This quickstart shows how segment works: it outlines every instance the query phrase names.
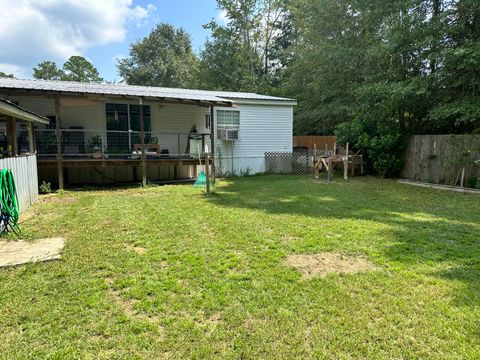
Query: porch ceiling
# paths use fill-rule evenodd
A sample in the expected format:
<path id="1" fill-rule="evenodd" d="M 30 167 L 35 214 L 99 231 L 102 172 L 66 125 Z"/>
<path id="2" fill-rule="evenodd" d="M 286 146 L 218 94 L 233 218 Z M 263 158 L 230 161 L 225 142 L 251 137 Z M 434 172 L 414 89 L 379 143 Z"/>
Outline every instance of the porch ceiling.
<path id="1" fill-rule="evenodd" d="M 28 110 L 21 107 L 12 102 L 5 99 L 0 99 L 0 115 L 6 116 L 13 117 L 20 120 L 45 124 L 49 124 L 49 120 L 46 118 Z"/>

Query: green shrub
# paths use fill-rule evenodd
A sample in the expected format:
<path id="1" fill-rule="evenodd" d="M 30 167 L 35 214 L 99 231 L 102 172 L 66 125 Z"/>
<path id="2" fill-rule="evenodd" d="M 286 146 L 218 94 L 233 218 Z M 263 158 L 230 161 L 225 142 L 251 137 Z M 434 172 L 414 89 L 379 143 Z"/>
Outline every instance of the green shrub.
<path id="1" fill-rule="evenodd" d="M 39 187 L 39 193 L 42 194 L 48 194 L 52 192 L 51 185 L 51 183 L 50 182 L 42 181 L 42 182 Z"/>
<path id="2" fill-rule="evenodd" d="M 247 177 L 251 175 L 251 168 L 247 166 L 248 167 L 240 169 L 240 176 L 245 177 Z"/>
<path id="3" fill-rule="evenodd" d="M 477 183 L 477 178 L 474 176 L 470 176 L 466 181 L 465 186 L 471 188 L 475 188 Z"/>
<path id="4" fill-rule="evenodd" d="M 343 144 L 349 143 L 351 149 L 355 152 L 360 151 L 364 158 L 367 164 L 367 169 L 383 177 L 392 177 L 398 174 L 403 166 L 402 153 L 404 146 L 404 139 L 397 124 L 393 122 L 387 126 L 378 124 L 377 122 L 367 119 L 356 119 L 350 122 L 341 124 L 336 128 L 335 133 L 337 137 L 337 142 Z"/>

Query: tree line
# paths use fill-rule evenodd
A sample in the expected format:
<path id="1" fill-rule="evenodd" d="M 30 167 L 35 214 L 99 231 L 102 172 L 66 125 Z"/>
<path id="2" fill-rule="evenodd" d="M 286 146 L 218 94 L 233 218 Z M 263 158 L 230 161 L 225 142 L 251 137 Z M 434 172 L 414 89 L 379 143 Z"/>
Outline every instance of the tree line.
<path id="1" fill-rule="evenodd" d="M 213 20 L 204 26 L 212 32 L 199 54 L 194 54 L 189 33 L 168 24 L 158 24 L 149 35 L 130 45 L 129 57 L 118 61 L 118 73 L 128 84 L 256 92 L 293 97 L 300 101 L 295 116 L 294 130 L 296 134 L 336 134 L 340 139 L 367 153 L 375 170 L 383 175 L 391 175 L 401 167 L 400 154 L 408 134 L 480 132 L 480 0 L 217 0 L 218 8 L 225 14 L 226 22 Z M 102 81 L 95 69 L 77 57 L 75 61 L 70 60 L 59 70 L 53 62 L 43 62 L 34 69 L 34 77 L 84 81 Z"/>

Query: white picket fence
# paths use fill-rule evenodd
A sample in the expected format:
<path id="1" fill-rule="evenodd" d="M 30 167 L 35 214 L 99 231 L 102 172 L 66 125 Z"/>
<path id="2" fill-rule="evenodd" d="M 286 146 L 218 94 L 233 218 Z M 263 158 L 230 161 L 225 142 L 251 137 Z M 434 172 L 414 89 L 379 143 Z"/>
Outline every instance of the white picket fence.
<path id="1" fill-rule="evenodd" d="M 0 169 L 10 169 L 13 173 L 16 186 L 20 209 L 21 212 L 28 208 L 33 203 L 38 200 L 38 187 L 37 164 L 36 155 L 31 155 L 27 156 L 23 156 L 10 158 L 0 159 Z"/>

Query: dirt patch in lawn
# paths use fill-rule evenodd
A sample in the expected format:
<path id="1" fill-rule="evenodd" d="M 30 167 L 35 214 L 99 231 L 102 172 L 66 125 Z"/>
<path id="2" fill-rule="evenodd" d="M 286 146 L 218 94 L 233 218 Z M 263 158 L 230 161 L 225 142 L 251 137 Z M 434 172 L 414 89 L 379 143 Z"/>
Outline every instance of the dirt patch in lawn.
<path id="1" fill-rule="evenodd" d="M 325 253 L 311 254 L 303 254 L 289 255 L 285 261 L 286 265 L 293 267 L 299 271 L 303 276 L 305 278 L 324 277 L 332 273 L 342 274 L 340 273 L 351 274 L 372 271 L 377 269 L 373 264 L 364 258 L 344 255 L 339 253 L 331 252 L 323 252 Z"/>
<path id="2" fill-rule="evenodd" d="M 142 255 L 147 253 L 147 249 L 139 246 L 136 246 L 129 244 L 126 246 L 127 250 L 132 251 L 138 254 Z"/>
<path id="3" fill-rule="evenodd" d="M 113 286 L 115 279 L 109 276 L 106 280 L 108 287 L 108 294 L 114 302 L 118 304 L 123 311 L 126 316 L 131 319 L 140 320 L 146 321 L 152 324 L 159 324 L 159 318 L 149 316 L 140 312 L 136 310 L 135 306 L 139 301 L 135 299 L 125 299 L 122 295 L 120 291 L 116 290 Z"/>
<path id="4" fill-rule="evenodd" d="M 44 203 L 55 204 L 67 204 L 76 202 L 77 199 L 73 197 L 63 196 L 59 196 L 56 194 L 50 194 L 48 195 L 42 195 L 40 198 L 40 202 Z"/>

